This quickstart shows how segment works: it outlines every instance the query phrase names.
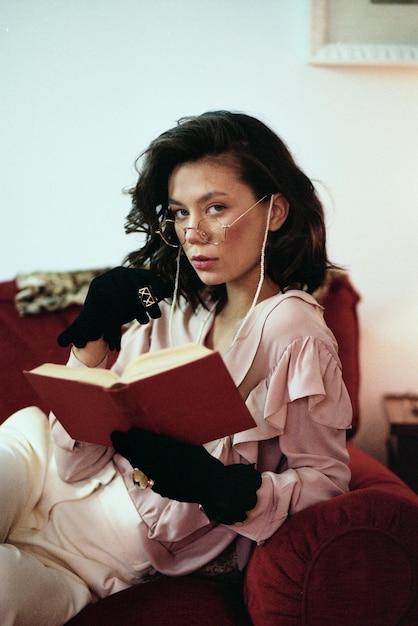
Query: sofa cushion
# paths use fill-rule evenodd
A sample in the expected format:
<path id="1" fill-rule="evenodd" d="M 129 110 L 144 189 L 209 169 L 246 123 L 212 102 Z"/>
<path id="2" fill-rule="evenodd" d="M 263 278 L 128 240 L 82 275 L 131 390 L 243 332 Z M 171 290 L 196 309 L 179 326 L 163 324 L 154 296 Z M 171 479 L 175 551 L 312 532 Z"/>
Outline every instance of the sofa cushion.
<path id="1" fill-rule="evenodd" d="M 110 596 L 99 603 L 90 605 L 69 622 L 67 626 L 113 626 L 117 625 L 131 626 L 251 626 L 250 622 L 242 601 L 241 590 L 234 583 L 222 584 L 212 580 L 188 576 L 189 577 L 169 578 L 163 577 L 154 581 L 145 583 Z"/>
<path id="2" fill-rule="evenodd" d="M 14 300 L 17 290 L 15 281 L 0 282 L 0 370 L 2 374 L 0 382 L 0 423 L 13 412 L 26 406 L 37 405 L 46 410 L 41 404 L 39 398 L 26 380 L 22 372 L 25 369 L 31 369 L 45 362 L 65 363 L 68 357 L 68 350 L 61 349 L 56 341 L 56 336 L 66 328 L 75 317 L 78 311 L 78 307 L 69 307 L 64 310 L 35 315 L 20 317 L 17 312 Z"/>
<path id="3" fill-rule="evenodd" d="M 15 302 L 17 291 L 16 280 L 0 282 L 0 423 L 15 411 L 27 406 L 35 405 L 47 412 L 48 408 L 42 404 L 38 396 L 28 382 L 22 372 L 33 368 L 45 362 L 65 364 L 68 358 L 69 349 L 59 347 L 56 337 L 75 319 L 81 307 L 75 304 L 59 310 L 38 313 L 31 315 L 19 316 Z M 109 364 L 115 359 L 117 353 L 111 353 Z"/>

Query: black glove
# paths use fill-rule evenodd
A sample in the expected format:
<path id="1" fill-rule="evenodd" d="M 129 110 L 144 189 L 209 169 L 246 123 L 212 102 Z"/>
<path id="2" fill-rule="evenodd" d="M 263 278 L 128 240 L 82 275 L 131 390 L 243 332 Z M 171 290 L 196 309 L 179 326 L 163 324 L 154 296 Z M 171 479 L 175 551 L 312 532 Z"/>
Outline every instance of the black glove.
<path id="1" fill-rule="evenodd" d="M 246 512 L 255 507 L 257 500 L 256 492 L 261 485 L 261 474 L 255 470 L 254 465 L 234 464 L 225 466 L 202 446 L 197 446 L 181 442 L 166 436 L 157 434 L 138 428 L 132 428 L 126 433 L 115 431 L 110 435 L 116 452 L 127 458 L 133 468 L 138 468 L 154 481 L 152 489 L 163 496 L 180 501 L 198 503 L 202 505 L 208 518 L 224 524 L 232 524 L 246 519 Z"/>
<path id="2" fill-rule="evenodd" d="M 171 295 L 173 289 L 150 270 L 121 267 L 116 267 L 93 279 L 91 283 L 83 306 L 77 318 L 58 338 L 58 342 L 63 348 L 73 343 L 77 348 L 82 348 L 90 341 L 94 341 L 102 337 L 108 343 L 111 350 L 120 350 L 121 326 L 126 323 L 136 319 L 142 324 L 147 324 L 150 317 L 157 318 L 161 316 L 158 301 Z"/>

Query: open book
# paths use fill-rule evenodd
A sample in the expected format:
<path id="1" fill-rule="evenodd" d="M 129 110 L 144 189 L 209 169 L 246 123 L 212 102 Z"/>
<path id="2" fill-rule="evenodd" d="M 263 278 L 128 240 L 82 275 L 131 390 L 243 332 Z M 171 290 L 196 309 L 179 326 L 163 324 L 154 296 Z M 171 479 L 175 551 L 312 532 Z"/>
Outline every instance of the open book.
<path id="1" fill-rule="evenodd" d="M 219 353 L 193 343 L 181 346 L 142 354 L 128 365 L 121 376 L 110 370 L 95 368 L 72 367 L 47 363 L 24 373 L 39 396 L 62 424 L 73 439 L 105 445 L 111 445 L 110 434 L 113 430 L 127 431 L 133 425 L 190 443 L 201 444 L 257 426 L 229 373 Z"/>

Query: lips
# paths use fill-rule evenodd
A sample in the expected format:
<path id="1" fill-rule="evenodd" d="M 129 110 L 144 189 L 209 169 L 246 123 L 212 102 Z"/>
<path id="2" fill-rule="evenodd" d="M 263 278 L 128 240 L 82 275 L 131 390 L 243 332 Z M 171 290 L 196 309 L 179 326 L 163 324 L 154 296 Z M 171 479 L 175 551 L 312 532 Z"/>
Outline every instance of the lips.
<path id="1" fill-rule="evenodd" d="M 210 258 L 203 255 L 195 255 L 191 257 L 191 261 L 195 269 L 204 270 L 208 269 L 214 265 L 216 261 L 216 259 L 214 258 Z"/>

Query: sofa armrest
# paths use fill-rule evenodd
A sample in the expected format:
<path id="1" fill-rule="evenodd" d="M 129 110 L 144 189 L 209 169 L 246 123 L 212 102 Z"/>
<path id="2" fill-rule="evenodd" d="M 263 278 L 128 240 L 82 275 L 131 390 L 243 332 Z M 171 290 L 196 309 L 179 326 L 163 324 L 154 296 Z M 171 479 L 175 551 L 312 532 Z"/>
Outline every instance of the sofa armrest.
<path id="1" fill-rule="evenodd" d="M 389 489 L 381 475 L 376 482 L 314 506 L 293 516 L 263 545 L 255 548 L 246 572 L 245 595 L 247 606 L 254 626 L 349 626 L 363 624 L 380 626 L 407 625 L 418 623 L 418 497 L 395 477 Z M 381 466 L 384 474 L 392 474 Z"/>

